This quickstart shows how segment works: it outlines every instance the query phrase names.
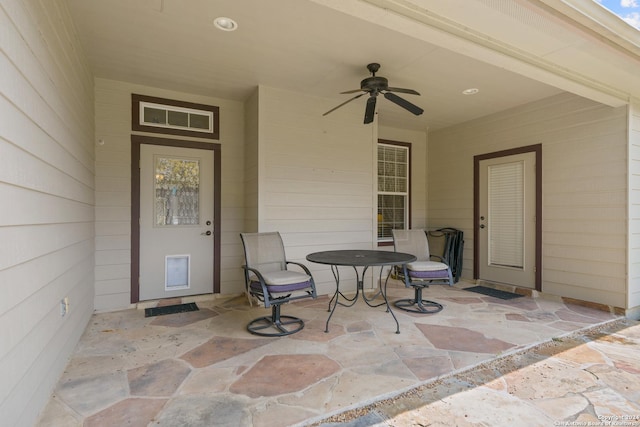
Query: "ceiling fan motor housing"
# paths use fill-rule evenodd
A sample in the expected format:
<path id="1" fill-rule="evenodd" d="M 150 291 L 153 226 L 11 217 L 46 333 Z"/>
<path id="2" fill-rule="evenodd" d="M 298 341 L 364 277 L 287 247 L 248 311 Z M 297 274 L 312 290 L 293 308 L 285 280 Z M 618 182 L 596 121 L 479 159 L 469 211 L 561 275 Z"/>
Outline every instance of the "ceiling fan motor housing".
<path id="1" fill-rule="evenodd" d="M 385 90 L 388 88 L 388 79 L 383 77 L 374 76 L 372 77 L 368 77 L 361 81 L 361 90 L 369 92 Z"/>

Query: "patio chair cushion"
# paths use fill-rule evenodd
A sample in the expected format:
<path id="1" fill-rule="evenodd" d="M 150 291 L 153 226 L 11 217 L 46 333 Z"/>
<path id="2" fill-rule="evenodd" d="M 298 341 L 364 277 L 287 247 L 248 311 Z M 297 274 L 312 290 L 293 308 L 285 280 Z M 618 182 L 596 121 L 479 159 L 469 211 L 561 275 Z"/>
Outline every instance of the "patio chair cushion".
<path id="1" fill-rule="evenodd" d="M 298 272 L 289 270 L 281 270 L 277 271 L 269 272 L 262 274 L 266 284 L 276 286 L 283 285 L 287 285 L 305 282 L 308 282 L 311 278 L 310 276 L 303 273 Z"/>
<path id="2" fill-rule="evenodd" d="M 308 289 L 312 286 L 310 281 L 298 283 L 285 285 L 266 285 L 268 292 L 272 294 L 281 293 L 289 293 L 295 291 L 304 290 Z M 259 293 L 263 292 L 259 281 L 252 281 L 250 284 L 251 289 Z"/>
<path id="3" fill-rule="evenodd" d="M 434 271 L 445 270 L 449 269 L 447 265 L 441 262 L 431 261 L 415 261 L 417 262 L 408 263 L 406 268 L 415 272 L 419 272 Z"/>
<path id="4" fill-rule="evenodd" d="M 269 292 L 289 292 L 307 288 L 311 286 L 311 277 L 303 273 L 287 270 L 280 271 L 275 271 L 262 274 Z M 259 281 L 255 275 L 250 278 L 252 288 L 258 290 L 262 289 L 261 288 Z"/>
<path id="5" fill-rule="evenodd" d="M 416 271 L 408 270 L 409 276 L 413 279 L 432 279 L 449 278 L 449 270 L 420 271 Z"/>

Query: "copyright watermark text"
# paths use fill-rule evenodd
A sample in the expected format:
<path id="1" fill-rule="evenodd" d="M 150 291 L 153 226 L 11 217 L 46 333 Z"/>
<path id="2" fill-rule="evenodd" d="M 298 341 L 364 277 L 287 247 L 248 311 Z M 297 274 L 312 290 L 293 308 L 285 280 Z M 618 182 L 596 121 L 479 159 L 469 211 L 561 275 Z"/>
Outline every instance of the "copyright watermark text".
<path id="1" fill-rule="evenodd" d="M 640 415 L 599 415 L 597 421 L 560 421 L 554 422 L 554 426 L 583 426 L 588 427 L 615 426 L 636 427 L 640 427 Z"/>

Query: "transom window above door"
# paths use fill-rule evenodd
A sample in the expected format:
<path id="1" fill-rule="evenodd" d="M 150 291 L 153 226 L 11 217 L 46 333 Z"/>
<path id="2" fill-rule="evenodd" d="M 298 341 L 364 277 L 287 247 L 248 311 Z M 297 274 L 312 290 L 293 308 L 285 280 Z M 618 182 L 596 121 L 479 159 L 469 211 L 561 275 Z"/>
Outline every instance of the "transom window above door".
<path id="1" fill-rule="evenodd" d="M 179 129 L 191 130 L 197 132 L 206 132 L 211 133 L 213 130 L 213 112 L 174 107 L 161 104 L 142 102 L 140 104 L 139 120 L 141 125 Z"/>
<path id="2" fill-rule="evenodd" d="M 139 131 L 196 137 L 200 138 L 219 139 L 219 107 L 147 96 L 132 93 L 132 130 Z"/>

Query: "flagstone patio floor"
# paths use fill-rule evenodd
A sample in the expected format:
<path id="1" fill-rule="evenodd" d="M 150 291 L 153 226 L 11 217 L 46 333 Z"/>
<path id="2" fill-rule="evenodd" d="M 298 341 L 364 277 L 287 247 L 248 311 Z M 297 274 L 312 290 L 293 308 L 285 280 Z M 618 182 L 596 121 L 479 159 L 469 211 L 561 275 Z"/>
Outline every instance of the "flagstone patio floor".
<path id="1" fill-rule="evenodd" d="M 199 311 L 145 318 L 142 308 L 93 315 L 37 426 L 325 426 L 469 426 L 640 425 L 640 323 L 603 311 L 554 298 L 530 297 L 503 300 L 463 290 L 476 284 L 462 281 L 453 287 L 431 286 L 424 295 L 445 305 L 442 312 L 425 316 L 393 309 L 400 325 L 400 335 L 391 316 L 384 307 L 370 308 L 361 299 L 352 307 L 337 307 L 325 334 L 329 298 L 325 297 L 285 305 L 281 312 L 305 319 L 305 328 L 299 333 L 275 339 L 249 335 L 245 325 L 252 319 L 269 314 L 270 310 L 250 305 L 244 297 L 197 300 Z M 389 300 L 410 297 L 413 291 L 394 281 L 388 290 Z"/>

